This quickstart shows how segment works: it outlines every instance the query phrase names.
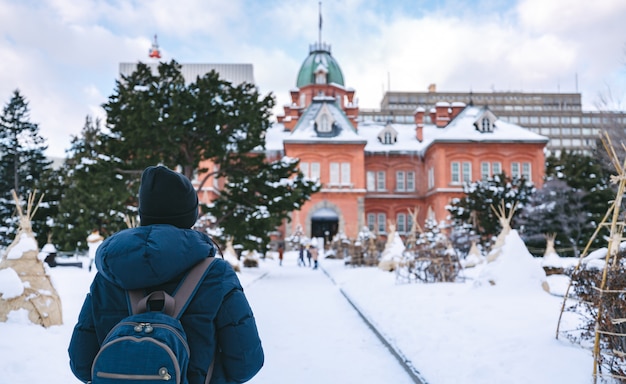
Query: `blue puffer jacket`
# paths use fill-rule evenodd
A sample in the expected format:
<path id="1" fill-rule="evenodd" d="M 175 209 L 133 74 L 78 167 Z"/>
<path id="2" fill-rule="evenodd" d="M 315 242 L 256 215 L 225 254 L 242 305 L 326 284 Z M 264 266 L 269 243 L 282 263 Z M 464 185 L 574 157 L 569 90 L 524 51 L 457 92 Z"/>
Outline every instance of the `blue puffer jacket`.
<path id="1" fill-rule="evenodd" d="M 187 271 L 204 258 L 215 255 L 216 248 L 208 236 L 198 231 L 160 224 L 123 230 L 106 239 L 99 247 L 96 256 L 96 265 L 98 270 L 82 308 L 69 345 L 70 365 L 75 376 L 84 382 L 91 381 L 91 365 L 106 335 L 114 325 L 130 313 L 125 290 L 139 289 L 154 290 L 164 290 L 171 294 Z M 188 372 L 189 384 L 205 384 L 206 373 L 214 357 L 215 365 L 210 383 L 241 383 L 249 380 L 262 368 L 264 356 L 253 314 L 239 281 L 231 266 L 221 258 L 215 258 L 200 287 L 182 316 L 181 321 L 187 335 L 191 354 Z"/>

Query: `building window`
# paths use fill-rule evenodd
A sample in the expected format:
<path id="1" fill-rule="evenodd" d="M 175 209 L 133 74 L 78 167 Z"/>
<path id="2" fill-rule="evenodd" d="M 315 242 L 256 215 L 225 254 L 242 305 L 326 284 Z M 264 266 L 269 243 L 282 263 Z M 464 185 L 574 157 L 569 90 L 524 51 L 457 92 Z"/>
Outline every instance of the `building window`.
<path id="1" fill-rule="evenodd" d="M 386 189 L 385 176 L 385 172 L 383 171 L 378 171 L 377 174 L 377 181 L 376 179 L 377 188 L 375 188 L 379 191 L 385 191 Z"/>
<path id="2" fill-rule="evenodd" d="M 319 180 L 320 178 L 320 163 L 318 162 L 314 162 L 310 163 L 310 178 L 314 180 Z"/>
<path id="3" fill-rule="evenodd" d="M 367 190 L 370 191 L 375 191 L 376 189 L 376 173 L 372 171 L 367 171 Z"/>
<path id="4" fill-rule="evenodd" d="M 384 135 L 383 144 L 393 144 L 393 140 L 392 136 L 390 132 L 385 132 Z"/>
<path id="5" fill-rule="evenodd" d="M 493 162 L 492 165 L 492 169 L 493 175 L 500 175 L 502 172 L 502 164 L 499 162 Z"/>
<path id="6" fill-rule="evenodd" d="M 405 190 L 405 172 L 403 171 L 397 171 L 396 174 L 396 191 L 400 192 L 404 192 Z"/>
<path id="7" fill-rule="evenodd" d="M 433 166 L 428 169 L 428 189 L 430 189 L 434 188 L 435 184 L 435 174 Z"/>
<path id="8" fill-rule="evenodd" d="M 398 213 L 400 214 L 397 214 L 396 223 L 396 229 L 398 233 L 404 233 L 407 231 L 406 220 L 406 214 L 402 213 Z"/>
<path id="9" fill-rule="evenodd" d="M 375 230 L 376 216 L 375 214 L 371 213 L 370 212 L 367 216 L 367 224 L 368 228 L 370 231 L 374 231 Z"/>
<path id="10" fill-rule="evenodd" d="M 378 231 L 379 233 L 383 233 L 386 232 L 386 216 L 384 213 L 380 213 L 377 215 L 378 221 Z"/>
<path id="11" fill-rule="evenodd" d="M 511 165 L 511 174 L 512 178 L 517 178 L 521 177 L 520 164 L 519 162 L 512 162 Z"/>
<path id="12" fill-rule="evenodd" d="M 522 177 L 523 177 L 528 181 L 532 180 L 531 179 L 531 164 L 528 162 L 523 162 L 522 165 Z"/>
<path id="13" fill-rule="evenodd" d="M 490 163 L 488 162 L 481 162 L 481 178 L 482 180 L 486 180 L 491 176 L 490 167 Z"/>
<path id="14" fill-rule="evenodd" d="M 406 185 L 406 189 L 408 192 L 412 192 L 415 191 L 415 172 L 410 171 L 408 172 L 407 173 Z"/>
<path id="15" fill-rule="evenodd" d="M 351 170 L 350 163 L 346 162 L 342 162 L 344 163 L 341 163 L 341 184 L 344 185 L 350 185 L 351 177 Z"/>
<path id="16" fill-rule="evenodd" d="M 319 121 L 318 131 L 321 132 L 330 132 L 331 130 L 331 123 L 328 115 L 326 114 L 322 114 Z"/>
<path id="17" fill-rule="evenodd" d="M 471 173 L 471 163 L 469 162 L 463 162 L 462 167 L 462 172 L 463 182 L 466 183 L 470 183 L 472 178 Z"/>
<path id="18" fill-rule="evenodd" d="M 300 162 L 300 169 L 304 176 L 304 178 L 310 178 L 309 167 L 309 163 L 307 162 Z"/>
<path id="19" fill-rule="evenodd" d="M 491 130 L 491 126 L 490 121 L 488 118 L 483 118 L 481 121 L 481 131 L 484 132 L 488 132 Z"/>
<path id="20" fill-rule="evenodd" d="M 458 162 L 452 162 L 451 165 L 451 180 L 452 184 L 460 184 L 461 180 L 460 175 L 460 163 Z"/>
<path id="21" fill-rule="evenodd" d="M 339 170 L 339 163 L 334 162 L 330 162 L 330 184 L 333 185 L 338 185 L 339 183 L 339 175 L 340 177 Z"/>

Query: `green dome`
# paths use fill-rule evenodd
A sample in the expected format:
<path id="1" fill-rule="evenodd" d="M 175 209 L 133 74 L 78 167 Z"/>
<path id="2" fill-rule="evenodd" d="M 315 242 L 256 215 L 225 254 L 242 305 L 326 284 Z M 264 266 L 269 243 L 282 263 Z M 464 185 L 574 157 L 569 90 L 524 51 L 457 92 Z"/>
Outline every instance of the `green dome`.
<path id="1" fill-rule="evenodd" d="M 316 83 L 315 78 L 315 73 L 321 65 L 327 72 L 326 84 L 335 83 L 344 86 L 344 81 L 342 72 L 337 62 L 332 56 L 330 52 L 330 45 L 317 43 L 310 46 L 310 53 L 303 63 L 298 74 L 296 87 L 300 88 L 304 86 Z"/>

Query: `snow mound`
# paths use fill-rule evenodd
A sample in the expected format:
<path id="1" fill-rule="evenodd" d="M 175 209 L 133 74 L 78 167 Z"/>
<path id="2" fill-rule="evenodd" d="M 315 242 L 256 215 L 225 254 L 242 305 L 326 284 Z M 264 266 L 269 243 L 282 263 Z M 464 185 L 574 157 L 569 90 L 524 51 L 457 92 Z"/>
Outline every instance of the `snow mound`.
<path id="1" fill-rule="evenodd" d="M 539 289 L 546 289 L 547 287 L 545 271 L 535 260 L 526 247 L 523 241 L 516 230 L 512 230 L 506 237 L 500 255 L 493 261 L 485 265 L 478 276 L 477 285 L 481 286 L 488 285 L 494 285 L 500 288 L 520 292 Z"/>

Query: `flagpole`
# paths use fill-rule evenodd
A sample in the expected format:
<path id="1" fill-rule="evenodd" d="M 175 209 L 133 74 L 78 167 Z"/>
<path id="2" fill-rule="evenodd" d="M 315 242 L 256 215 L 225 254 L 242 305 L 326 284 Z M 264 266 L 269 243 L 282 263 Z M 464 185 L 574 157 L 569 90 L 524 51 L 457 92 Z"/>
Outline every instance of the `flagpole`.
<path id="1" fill-rule="evenodd" d="M 318 2 L 319 6 L 319 22 L 318 35 L 318 39 L 319 45 L 321 48 L 322 40 L 321 36 L 322 26 L 322 22 L 321 5 L 321 1 Z"/>

